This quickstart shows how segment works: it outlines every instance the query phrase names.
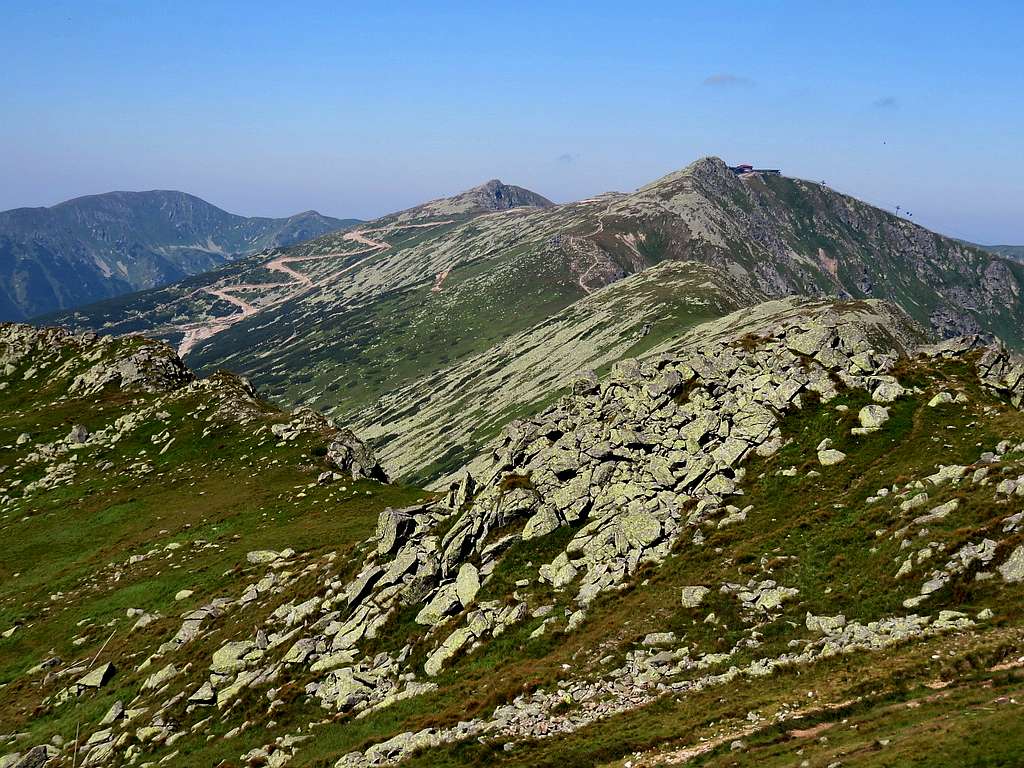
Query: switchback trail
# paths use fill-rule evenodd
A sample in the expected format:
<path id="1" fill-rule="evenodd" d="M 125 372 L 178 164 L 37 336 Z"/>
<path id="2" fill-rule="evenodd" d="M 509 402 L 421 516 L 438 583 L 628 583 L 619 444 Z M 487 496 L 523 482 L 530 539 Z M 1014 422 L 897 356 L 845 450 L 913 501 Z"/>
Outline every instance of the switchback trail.
<path id="1" fill-rule="evenodd" d="M 185 357 L 196 345 L 229 328 L 247 318 L 295 298 L 305 292 L 325 285 L 358 267 L 368 259 L 392 247 L 385 241 L 372 239 L 369 235 L 403 229 L 435 227 L 452 222 L 446 220 L 419 224 L 395 225 L 371 229 L 357 229 L 342 234 L 342 240 L 365 246 L 356 250 L 304 256 L 277 256 L 263 265 L 267 270 L 282 274 L 288 279 L 283 282 L 234 284 L 203 288 L 205 292 L 237 307 L 239 311 L 227 316 L 207 319 L 201 322 L 182 325 L 177 329 L 184 333 L 177 350 L 180 357 Z M 366 254 L 364 258 L 315 280 L 288 265 L 302 262 L 346 258 Z M 284 290 L 282 295 L 257 306 L 245 298 L 235 295 L 235 292 L 276 291 Z"/>

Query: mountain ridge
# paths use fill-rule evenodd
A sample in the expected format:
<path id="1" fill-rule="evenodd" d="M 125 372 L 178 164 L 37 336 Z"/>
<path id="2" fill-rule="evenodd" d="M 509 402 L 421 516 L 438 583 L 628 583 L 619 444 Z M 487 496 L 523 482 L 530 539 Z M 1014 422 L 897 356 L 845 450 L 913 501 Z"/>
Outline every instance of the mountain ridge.
<path id="1" fill-rule="evenodd" d="M 1024 246 L 1016 245 L 990 245 L 988 246 L 977 246 L 993 253 L 1013 259 L 1024 262 Z"/>
<path id="2" fill-rule="evenodd" d="M 283 218 L 245 217 L 227 212 L 191 194 L 172 190 L 152 190 L 140 192 L 120 191 L 83 196 L 47 207 L 18 208 L 0 213 L 0 319 L 19 320 L 133 291 L 155 287 L 210 269 L 246 253 L 295 243 L 357 222 L 335 219 L 310 211 Z"/>
<path id="3" fill-rule="evenodd" d="M 661 330 L 737 309 L 736 299 L 749 303 L 793 295 L 892 300 L 938 337 L 985 331 L 1019 349 L 1024 342 L 1024 267 L 950 239 L 817 183 L 775 175 L 736 174 L 719 158 L 703 158 L 629 193 L 611 193 L 567 204 L 522 206 L 504 210 L 464 209 L 465 192 L 433 207 L 420 206 L 241 263 L 184 284 L 85 309 L 54 320 L 107 333 L 144 332 L 172 342 L 201 372 L 226 367 L 242 373 L 276 400 L 324 409 L 372 433 L 385 464 L 435 473 L 406 478 L 420 483 L 437 480 L 482 448 L 505 413 L 523 413 L 554 395 L 539 384 L 558 380 L 573 364 L 606 366 L 635 343 L 653 343 Z M 658 272 L 668 282 L 661 293 L 643 273 L 665 262 L 703 264 Z M 443 433 L 448 413 L 468 428 L 453 445 Z M 606 290 L 612 303 L 632 309 L 615 314 L 598 307 Z M 592 317 L 571 308 L 596 297 Z M 403 400 L 420 404 L 421 413 L 412 413 Z"/>

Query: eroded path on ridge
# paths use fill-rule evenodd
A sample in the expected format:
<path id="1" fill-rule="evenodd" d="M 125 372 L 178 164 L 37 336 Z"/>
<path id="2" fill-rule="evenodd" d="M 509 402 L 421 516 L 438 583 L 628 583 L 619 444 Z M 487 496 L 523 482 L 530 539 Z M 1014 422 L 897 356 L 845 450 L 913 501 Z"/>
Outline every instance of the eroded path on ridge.
<path id="1" fill-rule="evenodd" d="M 367 260 L 392 247 L 388 242 L 373 239 L 369 235 L 406 229 L 427 228 L 450 224 L 452 220 L 413 224 L 397 224 L 379 228 L 350 230 L 342 235 L 342 240 L 365 246 L 356 250 L 315 255 L 297 256 L 280 255 L 266 262 L 263 268 L 283 275 L 288 279 L 282 282 L 234 284 L 202 288 L 204 292 L 234 305 L 239 311 L 230 315 L 178 326 L 184 335 L 178 346 L 178 355 L 183 358 L 197 345 L 243 320 L 295 298 L 308 291 L 326 285 L 363 264 Z M 365 257 L 338 270 L 330 272 L 320 279 L 314 279 L 288 265 L 305 262 L 349 258 L 361 255 Z M 240 291 L 284 291 L 277 298 L 257 306 L 235 293 Z"/>
<path id="2" fill-rule="evenodd" d="M 586 280 L 593 271 L 602 265 L 599 246 L 592 240 L 604 232 L 604 219 L 611 211 L 613 202 L 609 202 L 604 211 L 597 216 L 597 225 L 593 230 L 582 235 L 569 236 L 569 245 L 582 255 L 585 247 L 583 243 L 589 243 L 596 251 L 592 253 L 593 263 L 581 273 L 578 279 L 578 285 L 587 295 L 591 294 L 595 289 L 586 285 Z M 589 199 L 581 202 L 598 202 Z"/>
<path id="3" fill-rule="evenodd" d="M 602 286 L 592 287 L 586 284 L 593 272 L 610 265 L 610 259 L 595 239 L 605 231 L 605 220 L 612 212 L 614 201 L 609 202 L 604 211 L 597 215 L 597 224 L 593 230 L 581 235 L 568 235 L 569 246 L 581 256 L 590 256 L 593 261 L 586 269 L 581 272 L 577 281 L 580 288 L 585 294 L 589 295 Z M 619 234 L 614 237 L 629 249 L 635 257 L 635 261 L 642 264 L 643 258 L 636 245 L 636 237 L 631 234 Z M 599 202 L 596 200 L 587 200 L 581 202 Z"/>

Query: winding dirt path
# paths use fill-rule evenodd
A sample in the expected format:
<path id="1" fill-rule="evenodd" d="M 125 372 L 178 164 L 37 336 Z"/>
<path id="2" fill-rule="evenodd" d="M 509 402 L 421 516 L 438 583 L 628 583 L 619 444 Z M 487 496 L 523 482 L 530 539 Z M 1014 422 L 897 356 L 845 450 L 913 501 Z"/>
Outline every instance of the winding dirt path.
<path id="1" fill-rule="evenodd" d="M 243 315 L 249 315 L 254 314 L 257 310 L 253 305 L 241 298 L 227 293 L 225 289 L 210 289 L 208 292 L 239 307 Z M 245 287 L 256 287 L 254 286 L 234 286 L 235 290 Z"/>
<path id="2" fill-rule="evenodd" d="M 297 282 L 304 285 L 311 285 L 312 281 L 309 277 L 290 268 L 286 262 L 296 262 L 301 259 L 291 259 L 282 256 L 267 263 L 265 266 L 268 270 L 280 272 L 290 277 Z"/>
<path id="3" fill-rule="evenodd" d="M 604 219 L 610 213 L 613 202 L 610 202 L 602 213 L 598 214 L 598 223 L 594 230 L 583 235 L 576 236 L 570 239 L 590 240 L 604 232 Z M 593 264 L 584 271 L 580 276 L 578 280 L 579 287 L 589 296 L 595 289 L 589 287 L 584 283 L 590 273 L 600 266 L 600 259 L 596 252 L 593 256 Z M 593 247 L 598 248 L 595 242 Z"/>
<path id="4" fill-rule="evenodd" d="M 185 333 L 178 346 L 178 355 L 183 358 L 199 343 L 206 340 L 245 319 L 297 297 L 307 291 L 324 285 L 351 271 L 379 253 L 392 247 L 389 243 L 373 239 L 367 235 L 404 229 L 427 228 L 450 224 L 452 220 L 413 224 L 398 224 L 370 229 L 355 229 L 341 235 L 344 241 L 356 243 L 365 247 L 356 250 L 304 256 L 277 256 L 263 265 L 267 270 L 285 275 L 289 280 L 277 283 L 248 283 L 209 287 L 200 290 L 234 305 L 240 311 L 225 317 L 209 319 L 203 322 L 183 325 L 177 328 Z M 315 280 L 289 266 L 303 262 L 354 257 L 365 254 L 365 257 L 339 270 L 330 273 L 319 280 Z M 234 295 L 235 291 L 271 290 L 287 289 L 286 294 L 260 306 L 256 306 L 244 298 Z M 435 283 L 435 290 L 440 290 L 439 283 Z"/>
<path id="5" fill-rule="evenodd" d="M 431 289 L 432 292 L 440 292 L 444 282 L 447 278 L 453 266 L 450 266 L 445 269 L 436 275 L 434 284 Z"/>
<path id="6" fill-rule="evenodd" d="M 588 295 L 592 293 L 595 289 L 590 287 L 585 284 L 585 281 L 591 272 L 598 268 L 601 264 L 600 257 L 595 253 L 593 256 L 593 263 L 579 276 L 578 283 L 581 289 Z"/>
<path id="7" fill-rule="evenodd" d="M 387 249 L 391 246 L 384 242 L 373 240 L 365 236 L 367 232 L 373 232 L 378 230 L 369 230 L 361 231 L 357 230 L 345 234 L 344 237 L 345 240 L 357 242 L 373 249 Z"/>

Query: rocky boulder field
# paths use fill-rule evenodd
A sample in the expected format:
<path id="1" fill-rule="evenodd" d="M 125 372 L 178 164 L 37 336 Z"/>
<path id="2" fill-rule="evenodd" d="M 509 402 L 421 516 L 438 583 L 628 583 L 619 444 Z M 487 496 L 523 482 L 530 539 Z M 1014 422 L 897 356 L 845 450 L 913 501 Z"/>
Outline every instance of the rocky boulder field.
<path id="1" fill-rule="evenodd" d="M 0 733 L 0 767 L 161 765 L 204 766 L 558 765 L 842 766 L 1017 765 L 1024 750 L 1024 413 L 1024 362 L 989 337 L 965 336 L 935 344 L 903 310 L 885 302 L 784 299 L 756 305 L 673 335 L 601 376 L 583 370 L 563 382 L 568 393 L 527 419 L 513 420 L 439 492 L 394 485 L 356 434 L 311 410 L 286 413 L 263 402 L 244 380 L 223 372 L 198 380 L 168 346 L 135 337 L 111 338 L 10 325 L 0 327 Z"/>

